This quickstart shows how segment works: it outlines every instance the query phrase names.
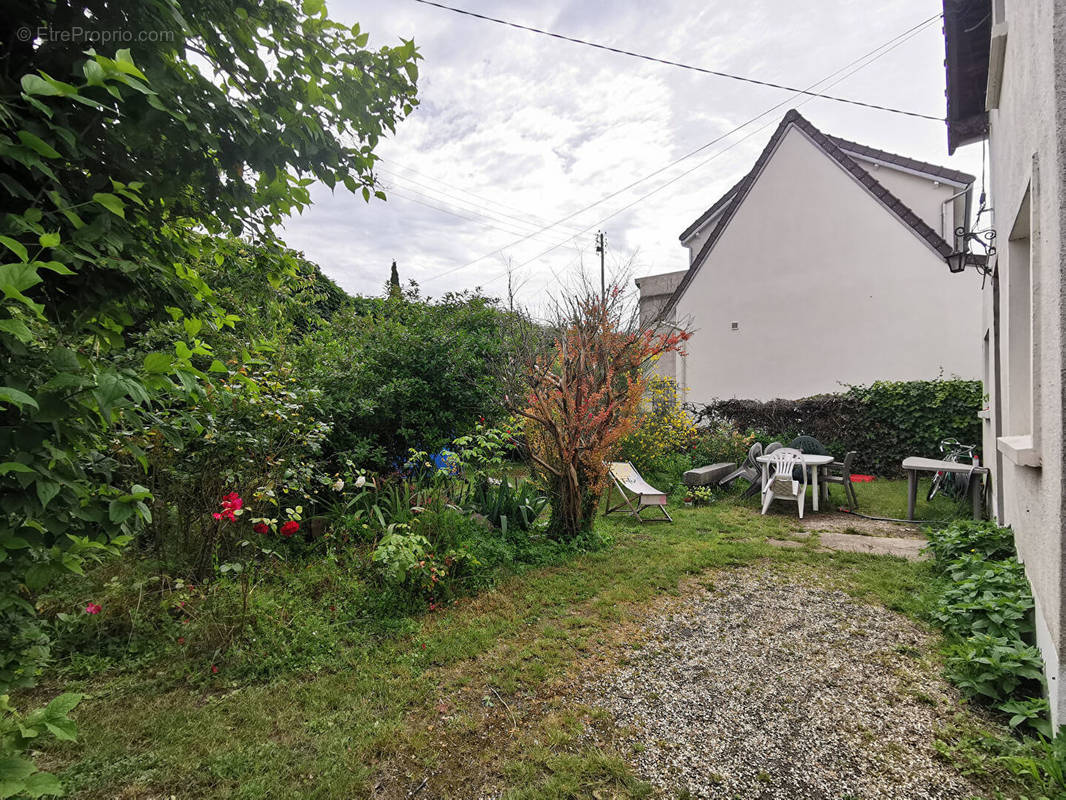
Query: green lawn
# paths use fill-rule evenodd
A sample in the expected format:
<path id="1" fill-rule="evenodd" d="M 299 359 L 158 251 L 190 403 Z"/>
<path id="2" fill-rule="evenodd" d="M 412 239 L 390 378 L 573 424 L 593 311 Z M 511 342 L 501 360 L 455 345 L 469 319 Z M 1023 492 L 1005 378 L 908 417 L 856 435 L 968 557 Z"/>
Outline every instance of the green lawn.
<path id="1" fill-rule="evenodd" d="M 877 478 L 871 482 L 854 484 L 859 505 L 859 511 L 866 514 L 898 519 L 907 518 L 907 480 L 901 479 Z M 971 516 L 972 510 L 969 499 L 957 501 L 941 493 L 930 502 L 926 500 L 930 484 L 928 479 L 922 479 L 919 483 L 915 517 L 920 521 L 944 522 L 955 518 Z M 844 504 L 843 490 L 832 486 L 833 507 Z"/>
<path id="2" fill-rule="evenodd" d="M 787 537 L 796 526 L 786 513 L 763 516 L 726 499 L 708 508 L 674 508 L 675 524 L 641 526 L 619 517 L 600 522 L 617 540 L 612 548 L 579 556 L 561 566 L 532 570 L 504 581 L 495 589 L 414 621 L 411 632 L 350 649 L 328 672 L 289 675 L 253 686 L 217 678 L 207 687 L 176 682 L 164 667 L 115 680 L 95 679 L 78 688 L 95 695 L 78 709 L 79 742 L 50 745 L 41 765 L 58 770 L 73 797 L 92 798 L 177 796 L 182 798 L 365 797 L 403 798 L 431 773 L 434 796 L 469 797 L 473 785 L 509 786 L 513 797 L 640 797 L 648 795 L 616 752 L 592 747 L 581 736 L 589 711 L 571 705 L 559 691 L 579 669 L 607 668 L 643 613 L 680 592 L 687 577 L 760 561 L 783 570 L 802 570 L 805 578 L 843 589 L 855 597 L 921 618 L 933 575 L 928 565 L 872 556 L 814 552 L 814 542 L 788 551 L 766 544 L 766 537 Z"/>
<path id="3" fill-rule="evenodd" d="M 877 478 L 873 481 L 854 484 L 858 505 L 858 512 L 869 516 L 901 520 L 907 517 L 907 480 L 901 479 Z M 927 480 L 922 480 L 919 485 L 915 516 L 918 522 L 939 523 L 970 516 L 972 512 L 969 500 L 957 501 L 941 493 L 930 502 L 925 499 L 930 485 Z M 819 513 L 833 511 L 847 506 L 843 489 L 838 486 L 830 486 L 830 503 L 823 504 Z M 740 496 L 747 484 L 743 484 L 728 492 L 724 497 L 727 502 L 741 502 L 746 507 L 757 510 L 761 507 L 758 496 L 741 501 Z M 795 509 L 784 502 L 775 502 L 771 507 L 771 512 L 777 515 L 795 514 Z M 805 516 L 815 514 L 811 504 L 810 489 L 805 506 Z"/>

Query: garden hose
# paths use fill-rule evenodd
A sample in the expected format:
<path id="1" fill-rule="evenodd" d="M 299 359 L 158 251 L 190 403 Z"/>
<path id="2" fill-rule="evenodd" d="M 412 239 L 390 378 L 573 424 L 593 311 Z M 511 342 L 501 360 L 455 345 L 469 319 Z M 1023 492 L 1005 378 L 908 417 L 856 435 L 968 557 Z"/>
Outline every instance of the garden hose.
<path id="1" fill-rule="evenodd" d="M 874 521 L 882 521 L 926 525 L 939 525 L 941 526 L 949 524 L 947 521 L 893 518 L 867 515 L 857 511 L 853 511 L 845 507 L 837 507 L 839 512 Z"/>

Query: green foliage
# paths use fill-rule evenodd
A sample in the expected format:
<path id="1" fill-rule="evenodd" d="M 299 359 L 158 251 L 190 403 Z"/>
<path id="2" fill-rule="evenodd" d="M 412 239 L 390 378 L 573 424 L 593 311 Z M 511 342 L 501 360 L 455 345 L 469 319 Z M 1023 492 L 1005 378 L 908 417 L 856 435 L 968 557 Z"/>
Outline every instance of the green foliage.
<path id="1" fill-rule="evenodd" d="M 697 429 L 697 435 L 689 451 L 694 464 L 699 465 L 727 462 L 739 464 L 743 462 L 751 446 L 755 440 L 755 436 L 749 433 L 744 434 L 729 422 L 719 422 L 705 425 Z"/>
<path id="2" fill-rule="evenodd" d="M 154 554 L 172 570 L 184 569 L 202 580 L 216 558 L 227 558 L 240 535 L 211 519 L 220 498 L 232 490 L 257 504 L 259 516 L 275 516 L 280 509 L 303 503 L 315 493 L 324 493 L 335 480 L 322 469 L 321 449 L 331 429 L 319 404 L 320 394 L 294 380 L 290 364 L 249 358 L 247 365 L 233 369 L 222 367 L 211 390 L 194 410 L 182 405 L 159 409 L 153 416 L 154 425 L 130 437 L 146 453 L 151 489 L 168 503 L 159 509 L 145 537 L 153 546 Z M 175 441 L 183 442 L 179 450 L 172 446 Z"/>
<path id="3" fill-rule="evenodd" d="M 0 291 L 0 355 L 4 377 L 0 392 L 0 690 L 31 684 L 49 657 L 49 637 L 36 616 L 35 598 L 54 579 L 83 574 L 86 563 L 115 553 L 156 519 L 153 510 L 174 516 L 185 512 L 145 486 L 170 488 L 152 468 L 162 451 L 175 452 L 210 428 L 192 411 L 211 398 L 218 373 L 250 389 L 251 380 L 231 373 L 214 352 L 209 338 L 236 325 L 197 268 L 246 255 L 231 236 L 244 236 L 276 254 L 275 225 L 309 205 L 311 183 L 342 184 L 368 199 L 374 188 L 374 146 L 413 107 L 418 54 L 412 42 L 369 52 L 365 33 L 327 20 L 323 3 L 298 6 L 277 0 L 234 8 L 191 0 L 187 2 L 22 4 L 8 15 L 10 30 L 83 30 L 88 41 L 101 32 L 135 31 L 167 34 L 137 39 L 131 48 L 99 52 L 74 44 L 16 37 L 7 42 L 0 82 Z M 11 790 L 39 795 L 48 777 L 23 764 L 12 779 Z M 261 275 L 267 283 L 287 269 Z"/>
<path id="4" fill-rule="evenodd" d="M 1011 751 L 1000 756 L 1001 762 L 1005 764 L 1015 776 L 1024 779 L 1032 791 L 1041 792 L 1032 800 L 1061 800 L 1066 794 L 1066 726 L 1060 726 L 1058 733 L 1054 738 L 1050 738 L 1050 734 L 1044 734 L 1036 741 L 1030 740 L 1015 746 Z"/>
<path id="5" fill-rule="evenodd" d="M 648 380 L 644 407 L 637 418 L 633 431 L 620 440 L 614 460 L 629 461 L 640 471 L 655 469 L 661 456 L 682 452 L 692 447 L 697 434 L 689 414 L 682 409 L 676 382 L 672 379 L 652 375 Z"/>
<path id="6" fill-rule="evenodd" d="M 0 696 L 0 784 L 0 796 L 16 800 L 63 795 L 62 785 L 53 774 L 40 770 L 26 755 L 30 748 L 38 744 L 47 734 L 59 741 L 76 741 L 76 725 L 68 716 L 84 697 L 80 694 L 66 693 L 55 698 L 47 706 L 22 716 L 11 706 L 7 695 Z"/>
<path id="7" fill-rule="evenodd" d="M 1011 727 L 1025 726 L 1043 735 L 1050 735 L 1049 707 L 1044 695 L 1043 661 L 1039 649 L 1033 645 L 1034 627 L 1034 601 L 1022 566 L 1015 557 L 1012 532 L 988 522 L 957 521 L 942 529 L 929 529 L 930 548 L 936 556 L 935 566 L 944 577 L 929 616 L 953 638 L 946 657 L 947 677 L 966 693 L 1008 715 Z"/>
<path id="8" fill-rule="evenodd" d="M 486 517 L 493 526 L 502 529 L 505 536 L 510 526 L 527 532 L 532 529 L 538 518 L 548 506 L 548 499 L 539 493 L 532 483 L 517 481 L 512 485 L 506 476 L 496 481 L 485 476 L 474 483 L 470 496 L 469 504 L 472 509 Z"/>
<path id="9" fill-rule="evenodd" d="M 879 381 L 867 386 L 852 386 L 846 392 L 793 400 L 774 400 L 766 402 L 747 400 L 721 400 L 695 406 L 698 419 L 716 423 L 726 420 L 742 431 L 755 433 L 760 440 L 789 442 L 798 435 L 809 435 L 818 439 L 831 452 L 858 451 L 855 470 L 886 476 L 899 475 L 903 458 L 911 456 L 937 457 L 941 439 L 954 437 L 965 443 L 979 443 L 981 439 L 980 421 L 976 415 L 982 406 L 983 390 L 979 381 L 937 379 L 925 381 Z"/>
<path id="10" fill-rule="evenodd" d="M 694 503 L 699 506 L 703 506 L 708 505 L 714 501 L 715 497 L 715 492 L 711 487 L 703 486 L 692 488 L 691 495 Z"/>
<path id="11" fill-rule="evenodd" d="M 458 435 L 467 432 L 478 417 L 490 416 L 499 403 L 498 373 L 504 356 L 499 330 L 501 313 L 493 301 L 473 293 L 449 295 L 436 302 L 422 302 L 414 289 L 400 297 L 366 302 L 337 313 L 328 327 L 311 335 L 294 354 L 305 383 L 321 389 L 323 406 L 330 410 L 333 426 L 326 451 L 380 472 L 398 468 L 412 448 L 434 453 Z"/>
<path id="12" fill-rule="evenodd" d="M 699 465 L 688 452 L 667 452 L 650 459 L 645 459 L 645 465 L 641 472 L 642 476 L 652 485 L 664 492 L 669 493 L 683 487 L 682 477 L 684 472 Z"/>
<path id="13" fill-rule="evenodd" d="M 975 634 L 958 643 L 949 650 L 947 662 L 948 677 L 965 692 L 973 696 L 984 698 L 997 706 L 1015 696 L 1032 697 L 1034 691 L 1038 694 L 1042 688 L 1043 664 L 1039 651 L 1036 647 L 1023 644 L 1019 639 L 985 634 Z"/>
<path id="14" fill-rule="evenodd" d="M 994 637 L 1009 636 L 1027 636 L 1033 632 L 1033 599 L 1025 576 L 1024 567 L 1014 558 L 1001 561 L 989 561 L 983 554 L 969 553 L 951 562 L 944 567 L 949 582 L 940 596 L 932 618 L 949 633 L 960 636 L 986 634 Z"/>
<path id="15" fill-rule="evenodd" d="M 945 565 L 971 553 L 976 554 L 986 560 L 996 561 L 1010 558 L 1015 553 L 1013 533 L 1011 529 L 984 522 L 968 520 L 959 520 L 942 527 L 930 527 L 927 531 L 929 546 L 939 564 Z"/>

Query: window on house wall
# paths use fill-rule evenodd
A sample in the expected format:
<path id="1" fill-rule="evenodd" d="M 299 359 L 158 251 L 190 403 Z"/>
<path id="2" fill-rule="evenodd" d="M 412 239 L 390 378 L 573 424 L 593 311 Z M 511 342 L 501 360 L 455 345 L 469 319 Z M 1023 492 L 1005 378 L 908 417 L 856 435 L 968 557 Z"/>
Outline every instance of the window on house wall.
<path id="1" fill-rule="evenodd" d="M 1030 196 L 1027 191 L 1011 232 L 1008 247 L 1007 276 L 1007 339 L 1008 350 L 1007 435 L 1031 435 L 1033 431 L 1033 334 L 1032 287 L 1031 209 Z"/>

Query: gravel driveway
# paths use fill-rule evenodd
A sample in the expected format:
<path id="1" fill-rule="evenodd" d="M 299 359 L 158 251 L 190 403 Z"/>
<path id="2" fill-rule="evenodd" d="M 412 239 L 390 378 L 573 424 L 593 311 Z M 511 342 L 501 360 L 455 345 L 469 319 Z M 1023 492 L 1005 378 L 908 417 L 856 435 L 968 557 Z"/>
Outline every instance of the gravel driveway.
<path id="1" fill-rule="evenodd" d="M 760 568 L 716 573 L 708 590 L 701 591 L 647 622 L 648 641 L 629 652 L 624 666 L 589 687 L 586 702 L 609 710 L 619 725 L 631 727 L 622 740 L 640 776 L 676 797 L 811 800 L 969 798 L 981 792 L 938 759 L 932 744 L 935 729 L 951 715 L 959 697 L 938 675 L 936 666 L 921 658 L 932 646 L 928 635 L 902 615 L 856 602 L 843 593 L 794 584 L 796 580 Z"/>

